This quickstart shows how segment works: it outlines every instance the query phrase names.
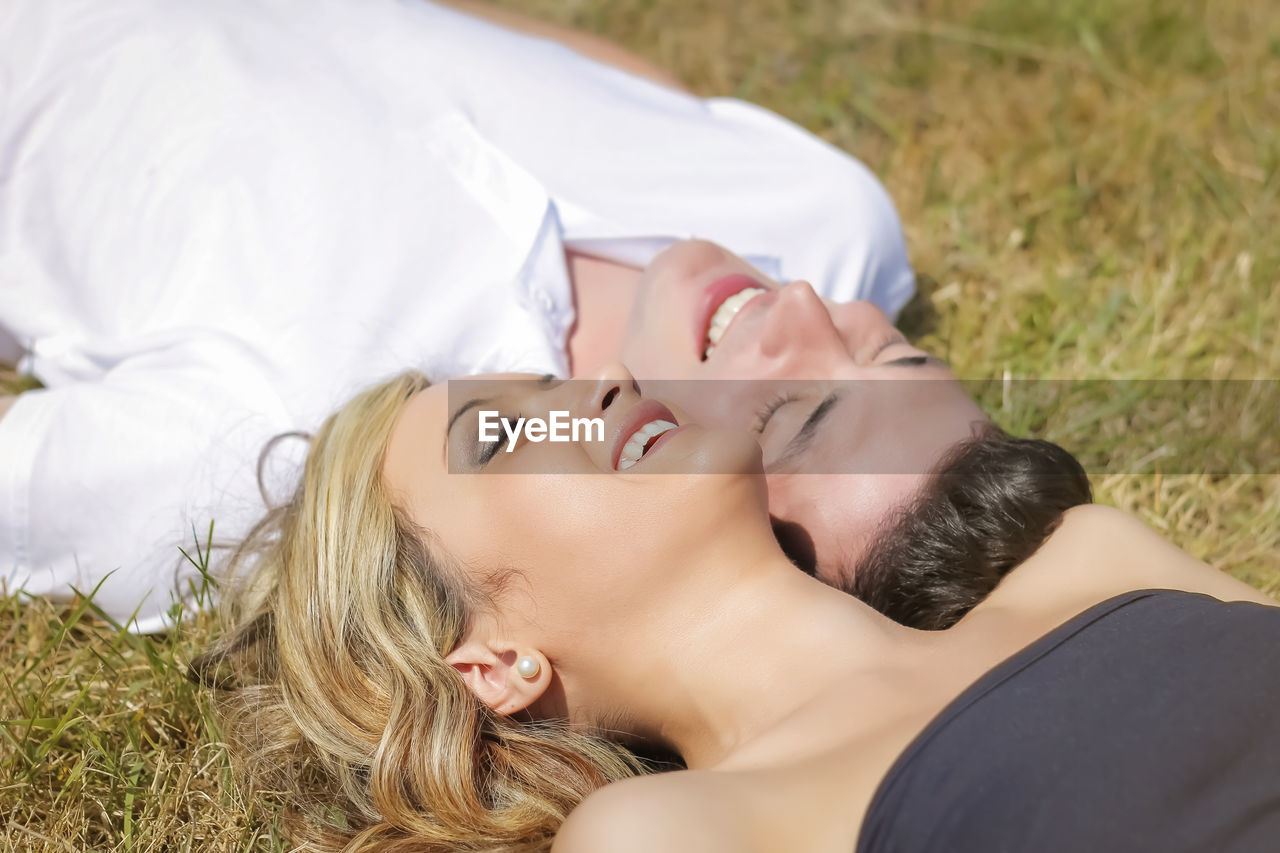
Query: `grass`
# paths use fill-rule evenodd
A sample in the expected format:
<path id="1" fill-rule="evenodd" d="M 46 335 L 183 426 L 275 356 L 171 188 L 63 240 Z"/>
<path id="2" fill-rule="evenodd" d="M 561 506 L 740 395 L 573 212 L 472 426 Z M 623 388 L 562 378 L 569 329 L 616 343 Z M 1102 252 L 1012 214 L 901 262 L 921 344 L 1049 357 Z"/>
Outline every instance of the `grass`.
<path id="1" fill-rule="evenodd" d="M 902 322 L 925 346 L 947 357 L 961 376 L 997 380 L 984 398 L 999 420 L 1099 454 L 1095 484 L 1100 500 L 1135 512 L 1182 547 L 1264 590 L 1280 594 L 1280 477 L 1231 473 L 1169 474 L 1160 462 L 1160 435 L 1136 426 L 1111 383 L 1075 384 L 1068 406 L 1045 418 L 1007 392 L 1006 379 L 1244 379 L 1280 377 L 1280 121 L 1280 20 L 1263 0 L 1055 0 L 910 0 L 904 3 L 777 0 L 522 0 L 504 5 L 611 37 L 672 70 L 699 93 L 736 95 L 765 104 L 858 156 L 882 177 L 900 208 L 923 291 Z M 171 636 L 135 638 L 114 628 L 83 602 L 67 606 L 10 598 L 0 608 L 0 850 L 284 850 L 270 817 L 241 799 L 229 782 L 226 756 L 212 741 L 204 705 L 181 672 L 214 629 L 209 614 L 196 615 Z M 1204 434 L 1216 439 L 1236 427 L 1228 422 Z M 0 388 L 17 388 L 13 375 L 0 375 Z"/>
<path id="2" fill-rule="evenodd" d="M 139 636 L 125 631 L 92 604 L 92 590 L 70 605 L 56 605 L 43 598 L 12 596 L 2 600 L 4 632 L 0 636 L 0 806 L 0 849 L 61 851 L 106 850 L 225 851 L 286 849 L 272 816 L 240 796 L 232 780 L 227 753 L 216 740 L 216 727 L 201 696 L 184 677 L 185 665 L 213 633 L 215 619 L 209 608 L 193 610 L 166 636 Z M 208 549 L 195 541 L 192 560 L 207 571 Z M 195 600 L 205 602 L 209 588 L 207 580 Z"/>

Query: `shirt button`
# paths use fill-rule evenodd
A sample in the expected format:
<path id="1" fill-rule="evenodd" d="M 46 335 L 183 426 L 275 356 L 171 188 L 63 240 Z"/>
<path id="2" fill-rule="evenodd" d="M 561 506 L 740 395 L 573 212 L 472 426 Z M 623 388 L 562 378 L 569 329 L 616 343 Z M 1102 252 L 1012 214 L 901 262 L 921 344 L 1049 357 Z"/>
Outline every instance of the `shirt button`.
<path id="1" fill-rule="evenodd" d="M 545 291 L 540 290 L 536 292 L 536 300 L 538 304 L 544 312 L 550 313 L 555 306 L 554 302 L 550 294 Z"/>

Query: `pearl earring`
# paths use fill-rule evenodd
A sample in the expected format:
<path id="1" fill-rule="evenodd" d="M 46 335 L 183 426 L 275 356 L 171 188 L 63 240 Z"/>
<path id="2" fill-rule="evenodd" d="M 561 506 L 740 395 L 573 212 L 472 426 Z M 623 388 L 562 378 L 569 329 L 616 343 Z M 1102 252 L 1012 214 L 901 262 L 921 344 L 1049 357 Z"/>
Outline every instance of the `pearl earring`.
<path id="1" fill-rule="evenodd" d="M 537 659 L 531 656 L 523 656 L 518 659 L 516 666 L 516 670 L 521 677 L 527 680 L 531 680 L 537 677 L 540 672 L 540 665 Z"/>

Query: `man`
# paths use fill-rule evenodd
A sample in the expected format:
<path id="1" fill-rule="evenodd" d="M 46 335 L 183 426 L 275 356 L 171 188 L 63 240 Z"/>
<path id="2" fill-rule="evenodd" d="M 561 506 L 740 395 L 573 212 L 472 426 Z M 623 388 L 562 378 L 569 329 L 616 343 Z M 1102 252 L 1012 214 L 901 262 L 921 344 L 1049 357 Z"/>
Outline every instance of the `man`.
<path id="1" fill-rule="evenodd" d="M 624 324 L 601 338 L 605 345 L 574 349 L 576 363 L 585 365 L 620 359 L 643 383 L 646 394 L 677 403 L 697 422 L 755 430 L 761 443 L 769 484 L 770 509 L 780 543 L 799 567 L 855 595 L 902 622 L 921 628 L 947 628 L 985 597 L 1006 573 L 1032 555 L 1068 508 L 1091 501 L 1090 486 L 1082 468 L 1070 454 L 1049 442 L 1010 438 L 992 424 L 943 361 L 912 346 L 881 309 L 867 300 L 839 303 L 821 298 L 807 281 L 779 283 L 717 244 L 694 240 L 674 244 L 617 286 L 632 302 Z"/>
<path id="2" fill-rule="evenodd" d="M 274 434 L 313 430 L 347 395 L 393 372 L 413 366 L 440 377 L 492 370 L 570 373 L 616 341 L 644 267 L 681 237 L 709 236 L 778 279 L 805 278 L 836 302 L 867 298 L 894 313 L 910 295 L 913 282 L 895 212 L 878 182 L 853 159 L 767 111 L 730 99 L 698 99 L 567 50 L 428 3 L 262 0 L 223 4 L 180 4 L 156 0 L 21 0 L 0 9 L 0 80 L 4 80 L 0 204 L 0 325 L 24 350 L 23 363 L 46 387 L 0 405 L 0 582 L 58 596 L 102 584 L 97 601 L 115 617 L 146 631 L 165 625 L 169 589 L 194 579 L 176 550 L 215 520 L 218 540 L 234 540 L 291 479 L 292 469 L 265 470 L 262 496 L 253 476 L 259 451 Z M 598 41 L 574 39 L 574 47 L 614 62 Z"/>

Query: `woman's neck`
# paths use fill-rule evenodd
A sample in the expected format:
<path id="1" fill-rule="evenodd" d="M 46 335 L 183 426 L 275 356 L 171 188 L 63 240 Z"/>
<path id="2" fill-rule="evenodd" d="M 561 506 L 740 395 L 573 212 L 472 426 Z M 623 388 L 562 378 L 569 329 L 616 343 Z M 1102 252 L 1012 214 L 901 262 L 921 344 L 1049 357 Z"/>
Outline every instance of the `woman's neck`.
<path id="1" fill-rule="evenodd" d="M 693 769 L 714 767 L 736 757 L 745 747 L 770 736 L 779 726 L 834 690 L 857 690 L 857 684 L 906 660 L 905 654 L 932 638 L 892 622 L 860 602 L 795 570 L 780 554 L 770 554 L 766 564 L 738 575 L 735 581 L 689 599 L 696 606 L 671 609 L 648 628 L 647 639 L 631 641 L 626 682 L 614 681 L 614 703 L 625 710 L 631 729 L 673 747 Z M 724 580 L 724 573 L 690 571 L 692 575 Z"/>

